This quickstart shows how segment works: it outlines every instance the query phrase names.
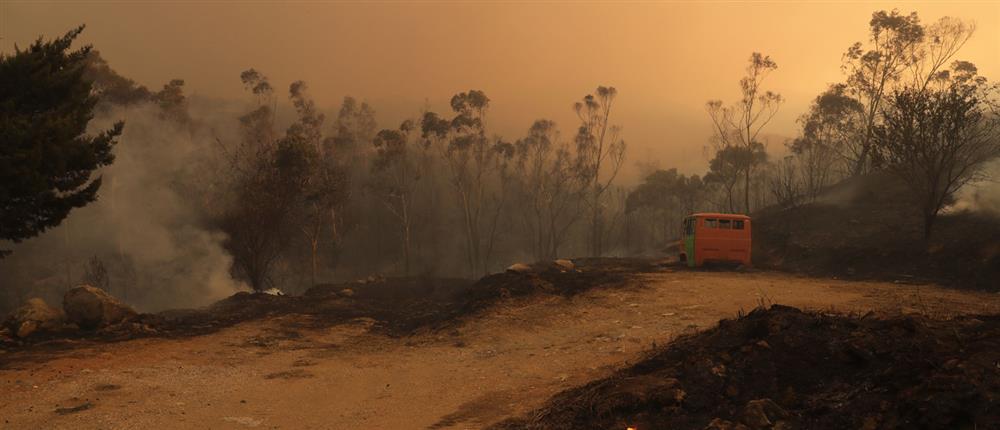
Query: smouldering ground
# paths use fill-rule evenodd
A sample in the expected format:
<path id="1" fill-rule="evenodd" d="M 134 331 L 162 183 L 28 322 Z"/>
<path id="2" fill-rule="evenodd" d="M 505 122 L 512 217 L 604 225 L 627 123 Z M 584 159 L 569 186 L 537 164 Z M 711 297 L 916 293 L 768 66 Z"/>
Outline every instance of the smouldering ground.
<path id="1" fill-rule="evenodd" d="M 556 392 L 609 374 L 612 370 L 638 358 L 652 343 L 662 344 L 686 331 L 702 329 L 763 303 L 779 303 L 798 307 L 853 312 L 876 310 L 895 312 L 926 312 L 943 317 L 955 313 L 1000 313 L 1000 295 L 957 291 L 928 286 L 815 279 L 765 272 L 744 273 L 680 271 L 648 274 L 624 288 L 593 290 L 572 298 L 547 297 L 507 302 L 452 330 L 393 339 L 368 330 L 372 321 L 360 320 L 322 330 L 303 329 L 302 316 L 286 316 L 241 324 L 212 334 L 181 339 L 145 339 L 114 343 L 86 343 L 59 351 L 32 349 L 0 354 L 0 427 L 19 429 L 47 428 L 100 429 L 151 428 L 308 428 L 363 429 L 478 428 L 537 407 Z"/>

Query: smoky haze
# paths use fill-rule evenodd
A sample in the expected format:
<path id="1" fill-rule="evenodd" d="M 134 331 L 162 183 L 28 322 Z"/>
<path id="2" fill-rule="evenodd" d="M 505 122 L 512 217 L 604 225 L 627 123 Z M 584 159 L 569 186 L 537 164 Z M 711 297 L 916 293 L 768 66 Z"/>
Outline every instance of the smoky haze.
<path id="1" fill-rule="evenodd" d="M 3 266 L 3 273 L 22 294 L 59 290 L 64 286 L 89 281 L 95 268 L 90 266 L 90 259 L 97 257 L 111 282 L 105 287 L 143 311 L 196 306 L 233 294 L 240 286 L 228 274 L 232 259 L 222 246 L 225 235 L 209 227 L 198 208 L 204 204 L 195 190 L 212 182 L 211 151 L 216 136 L 225 136 L 226 122 L 220 121 L 210 127 L 184 127 L 163 118 L 155 105 L 146 103 L 128 108 L 116 107 L 100 114 L 89 124 L 92 132 L 106 129 L 115 120 L 124 119 L 127 125 L 115 150 L 115 162 L 100 172 L 103 182 L 101 196 L 97 202 L 74 211 L 73 215 L 59 226 L 19 245 Z M 200 111 L 194 102 L 191 113 L 205 119 L 220 115 L 221 107 L 214 104 L 211 111 Z M 50 277 L 38 279 L 38 273 L 50 273 Z"/>
<path id="2" fill-rule="evenodd" d="M 238 74 L 249 67 L 264 71 L 279 88 L 299 79 L 307 81 L 319 106 L 332 111 L 346 94 L 368 101 L 377 109 L 380 126 L 396 125 L 428 104 L 434 110 L 446 110 L 449 96 L 476 87 L 491 97 L 490 129 L 511 139 L 521 134 L 537 118 L 551 118 L 568 134 L 577 126 L 571 103 L 600 84 L 616 86 L 621 94 L 617 111 L 633 160 L 652 157 L 688 173 L 701 173 L 708 163 L 703 148 L 712 128 L 703 108 L 708 99 L 730 100 L 738 95 L 737 79 L 750 52 L 766 52 L 779 64 L 770 85 L 787 100 L 768 132 L 787 138 L 797 134 L 797 118 L 829 83 L 842 81 L 841 56 L 853 42 L 864 40 L 871 11 L 890 7 L 918 12 L 926 24 L 946 15 L 977 22 L 977 34 L 963 49 L 961 57 L 974 59 L 983 76 L 1000 77 L 1000 4 L 983 2 L 954 2 L 814 4 L 775 3 L 535 4 L 400 2 L 375 3 L 159 2 L 5 2 L 0 8 L 0 51 L 26 45 L 39 36 L 59 34 L 84 22 L 89 25 L 80 42 L 93 43 L 119 72 L 149 87 L 177 77 L 187 80 L 187 93 L 231 100 L 242 97 Z M 639 177 L 630 160 L 622 179 L 634 183 Z"/>
<path id="3" fill-rule="evenodd" d="M 4 3 L 0 3 L 0 51 L 7 53 L 84 23 L 88 25 L 77 45 L 93 44 L 116 72 L 152 89 L 180 77 L 190 122 L 179 125 L 152 101 L 102 110 L 90 127 L 101 131 L 118 119 L 127 122 L 112 165 L 104 170 L 100 201 L 74 211 L 62 225 L 17 246 L 0 267 L 12 304 L 39 293 L 54 302 L 68 286 L 94 278 L 94 271 L 107 270 L 111 292 L 144 311 L 203 305 L 247 287 L 235 274 L 232 237 L 224 233 L 221 199 L 238 201 L 224 151 L 246 141 L 240 121 L 259 108 L 240 74 L 255 69 L 266 77 L 274 96 L 262 105 L 276 107 L 268 132 L 271 144 L 288 138 L 290 127 L 308 125 L 289 97 L 288 88 L 308 88 L 306 99 L 323 115 L 312 146 L 326 148 L 328 139 L 355 139 L 339 150 L 356 158 L 342 166 L 351 178 L 349 202 L 322 209 L 336 214 L 311 237 L 302 218 L 286 222 L 293 227 L 274 238 L 293 237 L 268 282 L 298 292 L 314 283 L 365 277 L 371 273 L 472 277 L 498 270 L 515 261 L 582 255 L 639 255 L 660 250 L 680 230 L 674 221 L 698 209 L 724 210 L 722 199 L 686 174 L 706 175 L 714 128 L 705 107 L 708 100 L 735 101 L 750 52 L 764 52 L 778 64 L 765 86 L 783 97 L 779 111 L 759 137 L 771 161 L 780 162 L 788 140 L 801 134 L 798 119 L 831 83 L 843 81 L 842 55 L 853 42 L 865 41 L 874 4 L 825 5 L 763 4 L 566 4 L 154 3 Z M 470 190 L 456 189 L 447 169 L 457 164 L 449 150 L 417 149 L 423 112 L 438 112 L 443 120 L 475 125 L 443 132 L 437 145 L 485 136 L 499 147 L 531 140 L 578 155 L 576 133 L 582 122 L 572 107 L 588 94 L 613 91 L 614 109 L 608 126 L 627 143 L 620 173 L 597 161 L 594 176 L 584 180 L 607 187 L 593 202 L 583 202 L 584 185 L 551 184 L 548 172 L 509 191 L 515 163 L 492 168 L 481 208 L 458 208 Z M 1000 4 L 897 4 L 905 14 L 915 9 L 926 24 L 946 15 L 977 22 L 977 30 L 957 58 L 973 60 L 981 76 L 1000 79 Z M 373 144 L 377 131 L 414 132 L 401 141 L 411 148 L 413 160 L 381 160 L 386 166 L 419 169 L 418 183 L 381 185 L 373 168 L 379 160 Z M 642 178 L 663 168 L 665 187 L 693 186 L 691 194 L 711 200 L 663 209 L 651 198 L 646 213 L 629 213 L 629 199 Z M 961 192 L 957 206 L 1000 213 L 1000 185 L 988 181 Z M 375 110 L 371 129 L 351 129 L 341 124 L 345 95 Z M 772 204 L 768 166 L 751 186 L 748 173 L 745 212 Z M 490 100 L 479 112 L 472 95 L 462 114 L 451 97 L 480 89 Z M 587 243 L 588 204 L 595 213 L 593 232 L 616 237 L 617 243 Z M 561 190 L 577 206 L 536 199 L 546 187 Z M 544 159 L 543 169 L 570 171 L 570 155 L 560 162 Z M 553 127 L 530 136 L 542 118 L 554 120 Z M 400 235 L 412 240 L 413 248 L 400 251 Z M 396 219 L 412 204 L 413 219 Z M 399 189 L 406 189 L 412 201 L 398 201 Z M 566 223 L 544 227 L 544 216 Z M 522 219 L 531 203 L 537 219 Z M 471 221 L 455 208 L 478 214 Z M 476 256 L 465 257 L 463 249 L 476 249 Z"/>

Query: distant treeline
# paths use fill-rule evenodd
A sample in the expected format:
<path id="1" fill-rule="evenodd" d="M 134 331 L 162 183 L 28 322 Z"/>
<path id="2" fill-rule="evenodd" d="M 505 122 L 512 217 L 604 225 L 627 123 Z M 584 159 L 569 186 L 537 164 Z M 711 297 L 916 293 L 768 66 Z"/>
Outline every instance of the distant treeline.
<path id="1" fill-rule="evenodd" d="M 160 163 L 157 176 L 146 175 L 127 199 L 141 199 L 141 191 L 168 190 L 166 199 L 185 209 L 156 223 L 174 248 L 156 267 L 140 264 L 120 225 L 137 211 L 123 214 L 115 187 L 102 187 L 102 215 L 70 222 L 76 229 L 110 231 L 97 247 L 79 248 L 50 232 L 18 249 L 0 264 L 0 273 L 17 283 L 10 301 L 85 280 L 112 289 L 130 288 L 136 296 L 184 269 L 168 261 L 192 261 L 218 247 L 224 250 L 227 275 L 257 290 L 275 287 L 298 292 L 315 283 L 372 275 L 477 277 L 517 262 L 580 256 L 657 255 L 679 237 L 682 216 L 696 211 L 751 212 L 767 206 L 794 206 L 814 201 L 826 187 L 846 178 L 879 170 L 895 174 L 909 184 L 915 215 L 923 216 L 928 236 L 939 211 L 953 202 L 958 188 L 984 177 L 984 164 L 1000 155 L 997 131 L 997 87 L 978 75 L 974 64 L 954 58 L 974 31 L 973 25 L 948 17 L 927 26 L 914 14 L 880 11 L 873 14 L 867 41 L 851 46 L 843 56 L 844 82 L 830 85 L 800 118 L 801 134 L 781 148 L 768 148 L 760 137 L 784 100 L 766 87 L 768 77 L 779 65 L 768 56 L 753 52 L 739 86 L 742 96 L 733 103 L 711 100 L 706 107 L 714 132 L 705 145 L 710 167 L 704 175 L 686 175 L 645 162 L 644 181 L 632 189 L 615 182 L 628 154 L 623 129 L 615 120 L 616 88 L 604 85 L 566 106 L 576 111 L 579 122 L 565 125 L 538 118 L 520 136 L 500 137 L 489 130 L 489 96 L 476 89 L 454 95 L 446 112 L 417 112 L 400 124 L 378 124 L 375 108 L 350 96 L 330 117 L 317 108 L 304 82 L 296 81 L 280 92 L 264 73 L 250 68 L 238 77 L 246 89 L 245 109 L 237 114 L 210 104 L 194 108 L 184 93 L 184 81 L 176 78 L 155 93 L 114 72 L 95 50 L 87 53 L 85 78 L 93 83 L 98 121 L 126 120 L 120 151 L 140 167 Z M 178 232 L 193 228 L 208 246 L 196 255 L 186 254 Z M 292 121 L 278 124 L 276 109 L 285 97 L 295 111 Z M 164 165 L 157 147 L 174 145 L 183 158 Z M 112 164 L 107 173 L 127 189 L 132 177 Z M 144 280 L 142 273 L 156 270 L 168 274 Z M 219 278 L 210 269 L 202 278 Z"/>

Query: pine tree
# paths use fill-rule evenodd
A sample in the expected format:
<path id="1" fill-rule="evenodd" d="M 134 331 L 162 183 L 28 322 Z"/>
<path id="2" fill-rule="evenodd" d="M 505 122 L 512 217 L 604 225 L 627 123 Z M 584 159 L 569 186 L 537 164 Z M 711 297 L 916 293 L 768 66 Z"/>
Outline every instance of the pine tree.
<path id="1" fill-rule="evenodd" d="M 37 235 L 61 223 L 74 208 L 82 207 L 95 200 L 101 184 L 100 177 L 91 179 L 94 171 L 113 162 L 112 149 L 124 126 L 122 122 L 94 136 L 86 135 L 86 129 L 98 100 L 92 91 L 92 83 L 83 77 L 90 46 L 85 46 L 75 51 L 69 51 L 72 42 L 84 30 L 82 26 L 57 39 L 45 42 L 39 37 L 27 50 L 16 49 L 13 55 L 0 54 L 0 240 L 18 242 Z"/>

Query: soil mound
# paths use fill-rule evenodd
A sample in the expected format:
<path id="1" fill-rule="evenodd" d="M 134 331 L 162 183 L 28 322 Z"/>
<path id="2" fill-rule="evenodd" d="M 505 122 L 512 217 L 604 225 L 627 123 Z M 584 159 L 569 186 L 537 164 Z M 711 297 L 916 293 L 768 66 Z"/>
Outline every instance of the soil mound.
<path id="1" fill-rule="evenodd" d="M 929 242 L 923 239 L 922 218 L 906 198 L 906 187 L 897 180 L 885 175 L 869 175 L 844 181 L 827 189 L 815 202 L 790 208 L 769 208 L 753 214 L 753 253 L 755 265 L 759 267 L 808 273 L 813 275 L 911 282 L 931 281 L 962 288 L 1000 290 L 1000 218 L 984 213 L 960 212 L 941 215 L 935 225 Z"/>
<path id="2" fill-rule="evenodd" d="M 715 329 L 679 338 L 662 349 L 651 352 L 648 358 L 611 376 L 554 396 L 545 407 L 523 418 L 505 421 L 492 428 L 497 429 L 760 429 L 883 429 L 906 428 L 995 429 L 1000 427 L 1000 316 L 963 317 L 950 320 L 934 320 L 916 316 L 884 316 L 871 314 L 859 317 L 813 313 L 779 305 L 758 309 L 740 318 L 721 321 Z"/>
<path id="3" fill-rule="evenodd" d="M 301 315 L 293 323 L 304 327 L 323 328 L 359 318 L 370 318 L 374 320 L 373 328 L 392 336 L 405 336 L 419 330 L 432 330 L 445 328 L 498 302 L 537 294 L 571 296 L 594 288 L 623 286 L 634 274 L 661 269 L 654 261 L 637 259 L 593 258 L 573 260 L 573 269 L 568 269 L 566 262 L 545 262 L 528 265 L 529 270 L 521 272 L 505 272 L 484 277 L 477 281 L 445 278 L 397 278 L 371 277 L 352 282 L 316 285 L 301 296 L 241 292 L 201 309 L 183 309 L 133 316 L 123 323 L 109 325 L 96 332 L 57 333 L 34 340 L 39 341 L 55 338 L 85 338 L 114 341 L 150 336 L 178 337 L 205 334 L 245 321 L 284 315 Z M 0 344 L 23 344 L 23 341 L 5 338 L 0 334 Z"/>

